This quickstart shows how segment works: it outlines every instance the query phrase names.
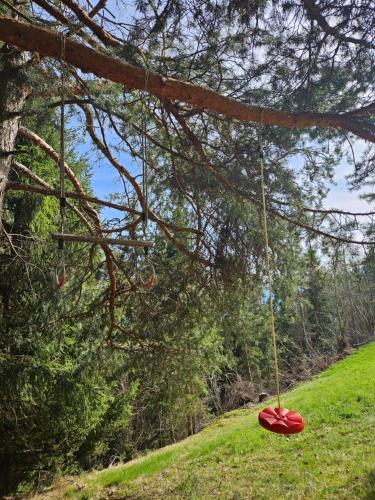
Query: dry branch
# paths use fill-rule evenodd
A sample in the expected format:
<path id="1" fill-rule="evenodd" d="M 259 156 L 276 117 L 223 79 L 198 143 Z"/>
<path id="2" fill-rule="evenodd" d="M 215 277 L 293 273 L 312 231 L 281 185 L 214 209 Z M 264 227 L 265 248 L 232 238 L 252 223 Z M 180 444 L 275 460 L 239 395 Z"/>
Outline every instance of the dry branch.
<path id="1" fill-rule="evenodd" d="M 13 165 L 19 172 L 24 174 L 31 179 L 37 182 L 42 187 L 12 181 L 8 181 L 6 188 L 7 191 L 18 191 L 29 192 L 39 194 L 46 196 L 60 197 L 60 191 L 53 188 L 42 179 L 37 176 L 24 166 L 18 162 L 13 162 Z M 140 219 L 128 225 L 133 225 L 142 220 L 142 212 L 131 208 L 127 206 L 99 199 L 99 198 L 86 195 L 84 196 L 75 192 L 66 192 L 65 194 L 67 199 L 84 200 L 99 206 L 103 206 L 128 213 L 136 216 Z M 203 234 L 198 230 L 193 228 L 181 226 L 164 221 L 161 222 L 166 225 L 165 226 L 177 232 L 190 232 L 201 236 Z M 102 228 L 102 231 L 109 232 L 114 232 L 126 230 L 128 228 L 124 226 L 119 228 L 115 228 L 110 230 Z M 150 220 L 157 222 L 162 221 L 153 214 L 151 214 Z M 69 205 L 70 208 L 75 209 L 75 207 Z"/>
<path id="2" fill-rule="evenodd" d="M 48 183 L 32 172 L 25 166 L 19 162 L 13 160 L 12 166 L 20 173 L 24 175 L 35 182 L 42 187 L 28 185 L 14 182 L 8 182 L 6 186 L 6 190 L 19 190 L 23 191 L 40 193 L 40 194 L 53 196 L 60 197 L 60 192 L 54 190 Z M 92 226 L 82 212 L 68 201 L 67 202 L 67 207 L 72 210 L 88 229 L 91 233 L 92 229 Z M 71 196 L 72 198 L 75 196 Z"/>
<path id="3" fill-rule="evenodd" d="M 323 15 L 319 7 L 314 0 L 303 0 L 303 4 L 307 12 L 311 19 L 315 20 L 323 31 L 328 34 L 332 36 L 341 42 L 359 45 L 370 50 L 375 48 L 375 44 L 369 42 L 363 38 L 358 38 L 350 36 L 345 35 L 341 33 L 335 28 L 331 26 L 327 20 Z"/>

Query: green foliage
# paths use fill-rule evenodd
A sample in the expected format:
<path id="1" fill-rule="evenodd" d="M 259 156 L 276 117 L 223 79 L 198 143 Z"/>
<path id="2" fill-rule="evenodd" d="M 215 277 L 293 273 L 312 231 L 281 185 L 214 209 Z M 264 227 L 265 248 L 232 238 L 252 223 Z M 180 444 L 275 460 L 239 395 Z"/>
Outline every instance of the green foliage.
<path id="1" fill-rule="evenodd" d="M 55 199 L 27 194 L 10 194 L 7 198 L 5 221 L 11 228 L 13 246 L 0 256 L 2 265 L 0 276 L 2 303 L 2 319 L 0 326 L 0 433 L 3 437 L 0 448 L 1 488 L 3 492 L 26 489 L 49 481 L 59 471 L 75 471 L 104 462 L 113 454 L 112 442 L 115 433 L 126 427 L 131 415 L 131 405 L 136 393 L 136 382 L 121 386 L 121 377 L 113 376 L 126 364 L 126 356 L 108 353 L 98 332 L 105 330 L 105 320 L 100 309 L 87 315 L 83 312 L 95 302 L 100 287 L 92 274 L 86 281 L 82 289 L 82 280 L 88 271 L 84 261 L 91 265 L 100 262 L 99 255 L 93 255 L 82 245 L 70 246 L 66 253 L 69 280 L 66 289 L 57 292 L 50 276 L 50 270 L 55 267 L 57 260 L 55 245 L 49 240 L 49 234 L 58 229 L 58 204 Z M 34 147 L 20 143 L 21 153 L 18 159 L 51 184 L 56 185 L 57 167 Z M 83 176 L 87 166 L 80 160 L 75 162 L 73 155 L 70 162 L 77 176 Z M 57 134 L 46 127 L 41 131 L 53 147 L 57 142 Z M 73 227 L 78 223 L 70 213 L 68 224 Z M 77 303 L 76 292 L 81 288 L 81 300 Z M 18 253 L 18 260 L 12 255 L 13 247 Z"/>
<path id="2" fill-rule="evenodd" d="M 122 350 L 112 351 L 105 344 L 108 325 L 108 275 L 101 250 L 80 244 L 69 245 L 66 251 L 68 282 L 61 292 L 55 291 L 49 276 L 57 261 L 57 253 L 48 236 L 59 228 L 59 206 L 57 198 L 26 193 L 7 192 L 4 220 L 13 240 L 0 257 L 0 291 L 2 302 L 0 333 L 0 433 L 5 436 L 0 449 L 4 491 L 24 490 L 47 483 L 57 473 L 73 472 L 131 458 L 144 450 L 172 443 L 202 428 L 213 416 L 256 400 L 260 390 L 274 391 L 272 356 L 260 200 L 259 146 L 263 143 L 267 202 L 269 206 L 270 244 L 282 386 L 287 386 L 319 370 L 351 343 L 362 343 L 374 335 L 374 269 L 374 253 L 346 256 L 329 242 L 323 245 L 299 228 L 324 223 L 308 215 L 305 207 L 319 207 L 342 155 L 345 136 L 335 129 L 295 130 L 230 121 L 177 102 L 176 107 L 205 152 L 196 147 L 159 99 L 116 85 L 105 85 L 81 73 L 76 81 L 72 70 L 66 77 L 73 90 L 79 82 L 79 95 L 94 113 L 93 128 L 117 158 L 138 159 L 143 153 L 139 132 L 145 119 L 148 135 L 147 161 L 150 167 L 150 205 L 163 223 L 150 222 L 147 234 L 157 242 L 150 254 L 159 282 L 149 291 L 136 287 L 144 258 L 132 250 L 115 250 L 117 289 L 115 317 L 120 328 L 112 334 Z M 324 34 L 297 3 L 263 0 L 231 0 L 220 2 L 172 1 L 153 3 L 143 0 L 134 3 L 135 19 L 114 31 L 127 39 L 122 48 L 105 50 L 132 63 L 212 89 L 243 102 L 295 112 L 337 112 L 342 114 L 370 103 L 375 69 L 373 51 L 355 48 L 339 37 Z M 240 432 L 225 426 L 225 419 L 206 433 L 214 436 L 185 455 L 168 450 L 136 466 L 132 465 L 119 478 L 113 470 L 101 476 L 104 485 L 120 483 L 125 479 L 159 471 L 175 458 L 187 460 L 187 478 L 173 479 L 178 493 L 194 496 L 200 488 L 209 495 L 216 487 L 189 467 L 189 459 L 208 465 L 209 473 L 234 450 L 249 463 L 248 449 L 254 451 L 253 464 L 262 457 L 256 450 L 273 441 L 248 432 L 247 422 L 239 421 Z M 22 115 L 22 125 L 37 131 L 54 149 L 59 150 L 59 120 L 55 110 L 61 91 L 60 68 L 47 58 L 19 73 L 33 90 Z M 320 3 L 323 13 L 337 22 L 340 31 L 371 41 L 374 19 L 364 1 L 350 7 L 340 0 L 335 5 Z M 92 191 L 90 164 L 74 152 L 86 138 L 79 109 L 66 106 L 68 124 L 76 130 L 66 130 L 67 160 L 88 194 Z M 19 137 L 16 158 L 53 187 L 58 188 L 58 167 L 40 149 Z M 352 187 L 361 187 L 373 178 L 373 152 L 370 147 L 356 168 Z M 125 194 L 113 194 L 112 198 L 134 209 L 141 208 L 133 187 L 123 178 Z M 345 409 L 340 401 L 332 418 L 357 418 L 367 396 L 363 392 L 361 401 Z M 75 213 L 68 212 L 67 230 L 81 232 L 82 226 Z M 28 4 L 18 6 L 43 25 L 43 9 L 30 10 Z M 288 471 L 286 482 L 278 485 L 282 497 L 288 495 L 294 479 Z M 72 27 L 75 36 L 88 36 L 87 26 Z M 12 170 L 9 180 L 33 183 Z M 313 420 L 315 408 L 307 400 L 303 407 Z M 271 479 L 268 463 L 262 470 L 267 488 Z M 248 470 L 240 457 L 241 485 Z M 129 173 L 139 180 L 139 170 L 132 162 Z M 263 484 L 253 476 L 254 491 L 262 491 Z M 109 15 L 99 19 L 113 33 Z M 126 214 L 120 224 L 134 222 L 131 215 Z M 140 223 L 135 230 L 139 238 L 144 236 Z M 308 467 L 301 466 L 300 473 L 308 477 Z M 313 436 L 306 446 L 319 445 Z M 9 15 L 8 7 L 0 5 L 0 11 Z M 106 223 L 117 227 L 120 218 Z M 307 463 L 313 461 L 312 452 L 307 452 Z M 278 451 L 291 450 L 287 442 Z M 368 236 L 373 238 L 373 227 L 368 226 Z M 350 234 L 357 225 L 344 227 Z M 369 120 L 368 111 L 359 118 Z"/>

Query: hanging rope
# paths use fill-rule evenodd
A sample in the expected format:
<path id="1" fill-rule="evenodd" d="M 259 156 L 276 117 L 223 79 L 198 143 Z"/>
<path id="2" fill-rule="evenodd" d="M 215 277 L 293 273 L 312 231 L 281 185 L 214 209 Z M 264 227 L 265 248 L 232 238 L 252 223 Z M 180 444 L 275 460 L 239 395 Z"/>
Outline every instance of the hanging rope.
<path id="1" fill-rule="evenodd" d="M 145 84 L 142 101 L 142 135 L 141 139 L 142 159 L 142 179 L 143 203 L 143 220 L 145 236 L 147 236 L 148 216 L 148 168 L 147 145 L 147 118 L 146 113 L 147 111 L 146 100 L 148 85 L 149 75 L 149 71 L 148 65 L 145 72 Z"/>
<path id="2" fill-rule="evenodd" d="M 60 57 L 61 75 L 61 94 L 60 117 L 60 159 L 59 163 L 60 185 L 60 233 L 64 234 L 65 230 L 66 210 L 65 178 L 65 36 L 62 32 L 60 36 L 61 44 L 61 53 Z M 57 288 L 61 288 L 64 284 L 66 279 L 65 268 L 64 243 L 64 239 L 58 239 L 58 247 L 59 261 L 57 265 L 54 280 Z"/>
<path id="3" fill-rule="evenodd" d="M 261 133 L 263 124 L 262 115 L 261 120 L 261 128 L 259 132 L 259 157 L 261 186 L 262 206 L 265 252 L 265 257 L 268 276 L 269 296 L 269 309 L 271 324 L 272 344 L 273 346 L 275 378 L 278 407 L 276 408 L 267 407 L 260 412 L 258 416 L 258 420 L 260 425 L 269 431 L 280 434 L 289 435 L 301 432 L 304 428 L 304 419 L 298 412 L 281 407 L 280 400 L 280 386 L 279 373 L 278 354 L 276 338 L 275 320 L 273 308 L 273 294 L 272 271 L 269 249 L 269 239 L 266 202 L 265 187 L 265 182 L 262 137 Z"/>
<path id="4" fill-rule="evenodd" d="M 276 390 L 277 392 L 278 407 L 280 410 L 280 385 L 279 376 L 278 355 L 276 339 L 275 318 L 273 308 L 273 297 L 272 274 L 271 262 L 269 252 L 269 241 L 268 230 L 267 215 L 265 191 L 264 169 L 263 152 L 262 139 L 261 130 L 259 133 L 259 158 L 260 168 L 261 190 L 262 202 L 263 222 L 266 264 L 268 277 L 269 295 L 269 308 L 271 324 L 271 329 L 273 349 L 274 358 Z"/>
<path id="5" fill-rule="evenodd" d="M 143 203 L 143 229 L 145 238 L 147 239 L 148 224 L 149 190 L 148 185 L 149 181 L 148 162 L 147 128 L 147 102 L 146 104 L 149 77 L 150 69 L 147 60 L 145 59 L 146 68 L 145 71 L 145 84 L 142 99 L 142 135 L 141 139 L 142 159 L 142 181 Z M 142 288 L 149 289 L 153 287 L 157 281 L 157 276 L 152 263 L 149 258 L 149 247 L 144 247 L 144 268 L 142 273 L 141 269 L 139 274 L 140 278 L 140 284 Z M 148 277 L 144 277 L 143 273 L 148 274 L 149 273 Z"/>

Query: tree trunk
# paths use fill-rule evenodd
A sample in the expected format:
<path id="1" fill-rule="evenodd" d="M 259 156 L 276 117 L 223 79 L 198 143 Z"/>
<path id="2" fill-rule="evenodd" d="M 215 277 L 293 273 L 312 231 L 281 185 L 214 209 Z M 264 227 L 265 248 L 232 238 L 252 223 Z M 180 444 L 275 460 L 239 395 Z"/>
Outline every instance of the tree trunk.
<path id="1" fill-rule="evenodd" d="M 30 87 L 25 74 L 25 67 L 31 58 L 31 54 L 27 52 L 20 52 L 10 47 L 4 46 L 0 51 L 0 241 L 1 241 L 3 230 L 3 216 L 5 192 L 12 160 L 12 153 L 14 150 L 15 142 L 19 127 L 20 119 L 20 113 L 30 92 Z"/>

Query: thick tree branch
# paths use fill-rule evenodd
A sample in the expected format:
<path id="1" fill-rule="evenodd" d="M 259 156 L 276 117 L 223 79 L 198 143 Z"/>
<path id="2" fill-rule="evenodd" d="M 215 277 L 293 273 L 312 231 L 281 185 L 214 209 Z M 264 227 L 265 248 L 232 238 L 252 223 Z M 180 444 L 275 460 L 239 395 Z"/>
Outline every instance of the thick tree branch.
<path id="1" fill-rule="evenodd" d="M 146 70 L 124 62 L 118 58 L 104 54 L 75 41 L 67 39 L 65 56 L 66 62 L 85 72 L 89 72 L 113 82 L 122 84 L 133 89 L 145 89 L 145 83 L 147 79 L 147 92 L 163 98 L 181 101 L 193 106 L 218 113 L 230 118 L 242 121 L 255 122 L 292 128 L 329 127 L 337 128 L 352 132 L 358 136 L 375 143 L 375 127 L 371 124 L 344 114 L 330 113 L 292 113 L 246 104 L 213 91 L 196 85 L 163 76 L 153 72 L 148 72 L 146 79 Z M 48 30 L 4 16 L 0 15 L 0 39 L 21 49 L 35 51 L 43 55 L 59 60 L 61 56 L 61 41 L 58 34 Z"/>
<path id="2" fill-rule="evenodd" d="M 65 25 L 69 25 L 69 20 L 64 14 L 64 13 L 57 8 L 46 0 L 31 0 L 35 3 L 45 10 L 45 11 L 63 24 Z"/>
<path id="3" fill-rule="evenodd" d="M 149 241 L 139 240 L 132 240 L 121 238 L 117 238 L 101 237 L 89 235 L 75 234 L 56 233 L 51 236 L 55 240 L 60 240 L 74 242 L 85 242 L 95 244 L 105 244 L 118 245 L 122 246 L 131 247 L 148 248 L 153 246 L 153 242 Z"/>
<path id="4" fill-rule="evenodd" d="M 37 4 L 47 12 L 53 17 L 64 25 L 70 27 L 71 27 L 71 23 L 68 18 L 64 14 L 64 13 L 54 6 L 49 3 L 48 1 L 44 0 L 33 0 L 33 2 Z M 75 36 L 78 35 L 84 39 L 90 45 L 96 49 L 99 45 L 96 39 L 94 39 L 88 35 L 83 31 L 83 25 L 79 25 L 73 28 Z"/>
<path id="5" fill-rule="evenodd" d="M 98 12 L 102 9 L 104 9 L 107 2 L 107 0 L 99 0 L 99 1 L 95 7 L 90 11 L 89 16 L 91 18 L 95 17 Z"/>

